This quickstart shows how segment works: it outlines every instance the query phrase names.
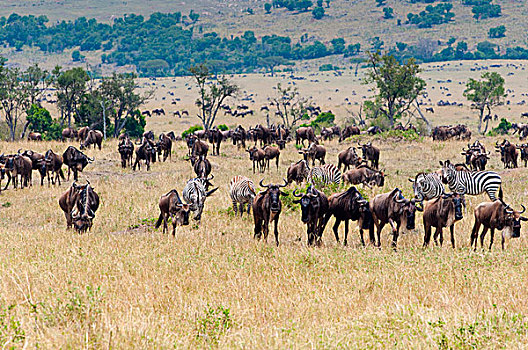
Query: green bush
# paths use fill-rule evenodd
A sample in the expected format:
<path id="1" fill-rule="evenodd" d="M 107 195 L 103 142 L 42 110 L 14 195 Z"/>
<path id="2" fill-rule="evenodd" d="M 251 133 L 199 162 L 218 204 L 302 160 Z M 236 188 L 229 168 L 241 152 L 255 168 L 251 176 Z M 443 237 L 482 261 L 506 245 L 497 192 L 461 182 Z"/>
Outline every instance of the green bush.
<path id="1" fill-rule="evenodd" d="M 488 36 L 490 38 L 500 38 L 505 37 L 505 33 L 506 29 L 504 25 L 502 25 L 497 27 L 491 28 L 489 29 Z"/>
<path id="2" fill-rule="evenodd" d="M 313 18 L 319 20 L 323 18 L 325 14 L 325 11 L 323 7 L 315 7 L 312 11 Z"/>
<path id="3" fill-rule="evenodd" d="M 129 136 L 134 137 L 141 137 L 145 131 L 146 122 L 145 117 L 146 116 L 143 116 L 139 110 L 137 110 L 132 117 L 127 118 L 126 122 L 125 123 L 125 127 L 124 127 Z"/>
<path id="4" fill-rule="evenodd" d="M 499 125 L 488 132 L 488 136 L 506 135 L 511 128 L 512 128 L 512 124 L 505 118 L 501 118 Z"/>
<path id="5" fill-rule="evenodd" d="M 219 125 L 218 124 L 218 129 L 222 131 L 227 131 L 229 129 L 227 125 L 223 124 Z"/>
<path id="6" fill-rule="evenodd" d="M 185 139 L 187 136 L 188 135 L 193 133 L 198 130 L 203 130 L 203 127 L 199 125 L 196 125 L 192 126 L 188 129 L 183 132 L 182 134 L 182 138 Z"/>
<path id="7" fill-rule="evenodd" d="M 312 121 L 309 125 L 309 126 L 313 127 L 316 131 L 320 131 L 323 127 L 331 127 L 335 125 L 335 115 L 330 112 L 325 112 L 318 115 L 315 120 Z"/>
<path id="8" fill-rule="evenodd" d="M 44 139 L 49 140 L 57 140 L 61 138 L 62 134 L 62 129 L 58 121 L 54 120 L 51 116 L 50 112 L 44 108 L 40 107 L 34 103 L 30 108 L 27 113 L 27 121 L 29 124 L 29 130 L 41 133 Z"/>

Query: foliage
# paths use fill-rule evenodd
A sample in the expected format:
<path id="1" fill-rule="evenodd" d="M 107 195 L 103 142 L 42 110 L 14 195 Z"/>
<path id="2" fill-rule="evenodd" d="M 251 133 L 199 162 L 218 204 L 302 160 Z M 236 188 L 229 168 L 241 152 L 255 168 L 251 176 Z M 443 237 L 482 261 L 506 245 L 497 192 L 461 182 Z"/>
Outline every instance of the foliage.
<path id="1" fill-rule="evenodd" d="M 264 6 L 265 10 L 267 14 L 271 13 L 272 5 L 271 3 L 265 3 Z"/>
<path id="2" fill-rule="evenodd" d="M 218 129 L 222 131 L 227 131 L 229 129 L 227 125 L 223 124 L 219 124 L 221 125 L 218 125 Z"/>
<path id="3" fill-rule="evenodd" d="M 386 4 L 386 0 L 376 0 L 376 5 L 377 7 L 381 7 L 385 5 Z"/>
<path id="4" fill-rule="evenodd" d="M 83 68 L 77 67 L 65 71 L 61 71 L 61 67 L 57 66 L 53 71 L 54 79 L 54 86 L 57 91 L 56 94 L 57 96 L 58 106 L 61 113 L 61 122 L 67 121 L 68 128 L 72 126 L 72 117 L 76 114 L 81 100 L 86 91 L 86 84 L 89 79 L 87 72 Z"/>
<path id="5" fill-rule="evenodd" d="M 487 135 L 490 136 L 504 135 L 508 134 L 508 132 L 512 127 L 512 123 L 511 123 L 505 118 L 501 118 L 501 120 L 498 126 L 492 129 Z"/>
<path id="6" fill-rule="evenodd" d="M 470 78 L 466 85 L 466 88 L 463 95 L 471 102 L 473 102 L 473 108 L 479 111 L 479 118 L 478 131 L 481 132 L 483 118 L 486 108 L 491 115 L 491 109 L 495 106 L 499 105 L 505 96 L 504 79 L 498 72 L 484 72 L 481 77 L 482 80 L 477 80 Z"/>
<path id="7" fill-rule="evenodd" d="M 338 70 L 341 68 L 337 66 L 333 66 L 332 64 L 324 64 L 319 67 L 319 71 L 323 72 L 328 71 Z"/>
<path id="8" fill-rule="evenodd" d="M 225 334 L 233 325 L 230 315 L 230 309 L 222 306 L 215 308 L 208 305 L 203 316 L 198 319 L 197 322 L 196 339 L 201 340 L 210 345 L 218 345 L 219 337 Z"/>
<path id="9" fill-rule="evenodd" d="M 325 12 L 324 8 L 319 6 L 320 7 L 315 7 L 312 11 L 313 18 L 319 20 L 323 18 L 325 14 Z"/>
<path id="10" fill-rule="evenodd" d="M 313 4 L 312 1 L 308 0 L 273 0 L 273 2 L 272 3 L 274 7 L 279 8 L 285 8 L 290 11 L 297 11 L 304 12 L 308 10 Z"/>
<path id="11" fill-rule="evenodd" d="M 506 29 L 504 25 L 502 25 L 497 27 L 491 28 L 489 29 L 488 36 L 490 38 L 500 38 L 505 37 L 505 35 Z"/>
<path id="12" fill-rule="evenodd" d="M 392 7 L 387 7 L 383 8 L 384 15 L 384 19 L 390 19 L 394 18 L 394 12 Z"/>
<path id="13" fill-rule="evenodd" d="M 308 119 L 304 116 L 308 116 L 307 111 L 307 107 L 311 105 L 311 100 L 302 96 L 296 87 L 289 86 L 285 88 L 278 82 L 276 89 L 276 95 L 271 98 L 283 123 L 286 128 L 291 129 L 296 125 L 299 120 Z"/>
<path id="14" fill-rule="evenodd" d="M 74 50 L 72 53 L 72 59 L 75 63 L 76 62 L 80 61 L 84 59 L 84 56 L 82 56 L 79 50 Z"/>
<path id="15" fill-rule="evenodd" d="M 61 135 L 62 129 L 58 121 L 54 120 L 51 116 L 50 112 L 44 108 L 37 105 L 38 104 L 33 104 L 27 112 L 26 120 L 28 124 L 29 129 L 36 132 L 40 132 L 45 140 L 57 140 L 61 138 L 62 134 Z"/>
<path id="16" fill-rule="evenodd" d="M 192 126 L 183 132 L 182 133 L 181 135 L 184 140 L 187 136 L 188 135 L 192 134 L 196 131 L 199 130 L 203 130 L 203 126 L 199 125 L 196 125 Z"/>
<path id="17" fill-rule="evenodd" d="M 138 109 L 135 112 L 131 114 L 125 119 L 125 123 L 124 128 L 130 137 L 141 137 L 145 131 L 146 122 L 145 118 Z"/>
<path id="18" fill-rule="evenodd" d="M 375 84 L 377 89 L 377 100 L 380 108 L 379 111 L 385 115 L 389 121 L 390 125 L 394 126 L 394 120 L 408 111 L 414 101 L 423 93 L 425 86 L 425 81 L 418 76 L 421 70 L 412 58 L 401 64 L 391 55 L 385 55 L 383 56 L 378 53 L 369 53 L 369 64 L 370 68 L 366 78 L 365 83 L 370 84 Z"/>
<path id="19" fill-rule="evenodd" d="M 500 17 L 501 15 L 501 7 L 500 5 L 496 5 L 489 3 L 492 1 L 482 1 L 485 2 L 489 2 L 478 5 L 473 6 L 472 10 L 473 16 L 476 19 L 485 19 L 489 18 Z"/>
<path id="20" fill-rule="evenodd" d="M 329 112 L 323 112 L 318 115 L 312 122 L 311 120 L 310 126 L 319 131 L 324 127 L 330 127 L 335 126 L 335 116 L 333 113 Z"/>
<path id="21" fill-rule="evenodd" d="M 440 24 L 447 23 L 452 20 L 455 14 L 451 12 L 453 5 L 450 3 L 441 3 L 435 6 L 431 5 L 427 5 L 426 9 L 418 14 L 409 13 L 407 16 L 407 23 L 416 25 L 420 28 L 430 28 L 434 25 L 438 25 Z"/>
<path id="22" fill-rule="evenodd" d="M 21 80 L 22 74 L 18 68 L 10 68 L 5 65 L 5 59 L 0 58 L 0 107 L 9 130 L 9 137 L 13 142 L 15 139 L 15 131 L 22 115 L 28 106 L 27 103 L 29 94 Z"/>

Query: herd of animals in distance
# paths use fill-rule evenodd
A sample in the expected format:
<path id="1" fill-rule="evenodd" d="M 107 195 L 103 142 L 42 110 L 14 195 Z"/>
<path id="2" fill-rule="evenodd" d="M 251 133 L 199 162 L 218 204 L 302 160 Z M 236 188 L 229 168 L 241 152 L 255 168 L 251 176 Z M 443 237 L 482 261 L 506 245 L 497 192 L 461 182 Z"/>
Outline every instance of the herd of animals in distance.
<path id="1" fill-rule="evenodd" d="M 307 244 L 320 246 L 325 228 L 330 218 L 335 217 L 333 229 L 336 240 L 340 241 L 338 229 L 342 221 L 346 223 L 343 244 L 347 245 L 348 221 L 358 221 L 361 243 L 365 246 L 364 231 L 368 231 L 368 242 L 378 248 L 381 244 L 380 236 L 384 227 L 389 224 L 392 236 L 392 248 L 396 248 L 401 227 L 410 230 L 415 228 L 416 212 L 423 212 L 424 248 L 429 245 L 432 229 L 435 228 L 434 241 L 443 245 L 443 230 L 449 228 L 451 244 L 455 248 L 454 232 L 456 223 L 462 220 L 466 197 L 486 193 L 491 201 L 480 203 L 474 210 L 474 224 L 471 234 L 471 247 L 477 248 L 477 241 L 480 229 L 481 247 L 488 230 L 491 235 L 489 250 L 492 246 L 495 229 L 502 232 L 502 249 L 506 238 L 520 237 L 521 222 L 528 220 L 523 214 L 525 207 L 515 209 L 504 201 L 501 175 L 485 169 L 491 154 L 480 141 L 470 142 L 472 132 L 464 125 L 434 127 L 431 133 L 432 139 L 442 142 L 450 139 L 467 140 L 469 144 L 460 151 L 465 157 L 465 163 L 454 164 L 447 160 L 440 162 L 440 170 L 430 173 L 419 173 L 411 180 L 414 198 L 405 198 L 399 188 L 377 195 L 367 202 L 355 185 L 384 187 L 385 172 L 379 169 L 380 149 L 370 142 L 349 147 L 339 152 L 337 165 L 326 162 L 326 147 L 318 142 L 338 138 L 340 143 L 353 135 L 366 134 L 374 135 L 382 131 L 376 126 L 362 131 L 356 126 L 322 128 L 318 136 L 312 127 L 300 127 L 293 132 L 281 125 L 264 126 L 259 124 L 247 129 L 240 125 L 232 130 L 222 131 L 215 127 L 209 130 L 198 130 L 183 139 L 172 132 L 162 133 L 156 138 L 152 131 L 145 132 L 141 139 L 134 141 L 126 134 L 120 135 L 118 147 L 122 166 L 140 170 L 144 166 L 148 172 L 154 162 L 171 160 L 173 142 L 185 142 L 188 148 L 188 159 L 196 177 L 188 180 L 180 194 L 176 189 L 162 195 L 159 201 L 160 214 L 155 226 L 163 226 L 163 234 L 167 231 L 170 218 L 174 236 L 177 226 L 189 225 L 191 215 L 199 223 L 208 197 L 217 190 L 211 182 L 214 176 L 208 154 L 219 155 L 222 142 L 229 142 L 246 151 L 254 173 L 264 173 L 274 161 L 278 172 L 281 150 L 294 142 L 298 149 L 300 159 L 289 166 L 282 183 L 259 183 L 261 192 L 249 177 L 238 175 L 230 179 L 229 190 L 235 215 L 253 214 L 255 239 L 267 239 L 270 223 L 273 227 L 275 242 L 279 246 L 278 224 L 282 208 L 281 197 L 289 195 L 281 189 L 293 183 L 307 186 L 304 193 L 292 192 L 301 209 L 301 219 L 307 228 Z M 70 144 L 62 155 L 49 150 L 45 154 L 20 149 L 16 154 L 0 154 L 0 192 L 3 180 L 7 179 L 4 191 L 12 184 L 13 189 L 32 186 L 32 174 L 35 169 L 40 175 L 40 184 L 49 183 L 60 185 L 65 178 L 63 166 L 68 170 L 68 182 L 72 172 L 74 181 L 57 201 L 64 214 L 67 226 L 82 234 L 91 228 L 101 200 L 89 182 L 83 185 L 77 183 L 79 174 L 95 160 L 81 151 L 92 146 L 101 150 L 103 132 L 85 127 L 79 129 L 65 128 L 62 133 L 63 140 L 80 142 L 80 149 Z M 495 149 L 506 169 L 528 164 L 528 143 L 515 144 L 505 139 L 502 143 L 495 143 Z M 326 186 L 342 184 L 352 185 L 347 190 L 327 196 L 321 189 Z M 515 130 L 523 141 L 528 135 L 528 124 L 515 124 Z M 28 138 L 37 141 L 41 140 L 39 133 L 31 133 Z M 416 129 L 412 124 L 405 127 L 398 125 L 400 129 Z"/>

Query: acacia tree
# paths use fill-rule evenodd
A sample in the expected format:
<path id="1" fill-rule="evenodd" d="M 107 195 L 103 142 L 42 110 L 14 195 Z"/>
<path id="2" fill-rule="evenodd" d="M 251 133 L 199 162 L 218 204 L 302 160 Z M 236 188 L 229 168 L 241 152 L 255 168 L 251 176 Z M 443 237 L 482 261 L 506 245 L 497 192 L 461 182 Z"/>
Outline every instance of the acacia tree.
<path id="1" fill-rule="evenodd" d="M 215 82 L 213 82 L 212 76 L 208 68 L 205 64 L 200 64 L 189 69 L 194 78 L 199 89 L 199 96 L 195 102 L 195 105 L 200 109 L 200 113 L 196 116 L 200 119 L 205 130 L 211 129 L 214 124 L 218 111 L 228 97 L 233 97 L 237 94 L 239 87 L 224 76 L 219 76 Z"/>
<path id="2" fill-rule="evenodd" d="M 276 95 L 270 99 L 277 110 L 277 114 L 281 117 L 283 123 L 286 128 L 291 129 L 295 126 L 297 122 L 304 118 L 307 114 L 308 107 L 311 106 L 311 99 L 301 96 L 301 95 L 297 88 L 289 87 L 283 88 L 279 82 L 276 88 Z"/>
<path id="3" fill-rule="evenodd" d="M 9 68 L 5 66 L 6 59 L 0 58 L 0 104 L 4 117 L 9 129 L 11 142 L 15 140 L 15 134 L 19 120 L 25 111 L 25 109 L 27 98 L 27 92 L 22 83 L 21 82 L 21 74 L 18 68 Z"/>
<path id="4" fill-rule="evenodd" d="M 21 73 L 21 83 L 27 95 L 24 108 L 26 115 L 33 105 L 40 105 L 39 101 L 41 97 L 53 81 L 52 77 L 47 70 L 43 70 L 36 64 L 31 66 L 25 71 Z M 26 132 L 29 125 L 29 121 L 26 121 L 20 138 L 24 138 Z"/>
<path id="5" fill-rule="evenodd" d="M 418 76 L 421 70 L 412 57 L 401 65 L 393 55 L 382 55 L 379 53 L 369 53 L 368 64 L 369 62 L 370 68 L 364 83 L 371 84 L 375 84 L 378 91 L 376 99 L 380 101 L 380 110 L 387 118 L 391 127 L 393 127 L 395 118 L 401 116 L 409 110 L 414 102 L 424 91 L 425 85 L 425 81 Z"/>
<path id="6" fill-rule="evenodd" d="M 485 133 L 487 129 L 489 119 L 486 117 L 486 127 L 484 131 L 481 132 L 485 109 L 487 110 L 489 115 L 491 115 L 491 109 L 501 103 L 502 99 L 506 96 L 504 86 L 504 79 L 498 72 L 484 72 L 481 77 L 482 80 L 477 80 L 470 78 L 466 85 L 464 95 L 469 101 L 473 102 L 472 108 L 479 111 L 479 120 L 478 129 L 479 133 Z"/>
<path id="7" fill-rule="evenodd" d="M 78 67 L 65 71 L 61 71 L 61 67 L 57 66 L 53 71 L 54 79 L 54 86 L 57 90 L 56 94 L 59 108 L 61 112 L 61 124 L 67 119 L 68 127 L 71 127 L 71 118 L 76 114 L 83 95 L 86 93 L 86 84 L 89 80 L 89 76 L 83 68 Z"/>

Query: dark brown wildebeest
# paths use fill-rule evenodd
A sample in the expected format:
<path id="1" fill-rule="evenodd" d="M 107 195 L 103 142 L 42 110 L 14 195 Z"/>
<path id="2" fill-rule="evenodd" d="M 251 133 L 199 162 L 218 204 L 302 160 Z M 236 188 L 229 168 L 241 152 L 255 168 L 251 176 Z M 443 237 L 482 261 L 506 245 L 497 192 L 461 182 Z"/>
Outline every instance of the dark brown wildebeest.
<path id="1" fill-rule="evenodd" d="M 315 141 L 316 140 L 314 131 L 312 127 L 300 127 L 296 130 L 295 135 L 296 144 L 297 146 L 300 142 L 304 148 L 305 147 L 304 142 L 306 140 L 310 143 Z"/>
<path id="2" fill-rule="evenodd" d="M 134 145 L 133 143 L 127 135 L 124 139 L 119 142 L 118 149 L 119 154 L 120 152 L 121 160 L 121 164 L 123 168 L 126 168 L 128 162 L 128 166 L 132 166 L 132 162 L 134 151 Z"/>
<path id="3" fill-rule="evenodd" d="M 211 172 L 212 167 L 210 161 L 204 156 L 201 156 L 197 157 L 190 157 L 189 159 L 191 162 L 192 167 L 193 165 L 193 169 L 196 174 L 198 178 L 207 178 Z"/>
<path id="4" fill-rule="evenodd" d="M 152 142 L 148 139 L 144 138 L 142 143 L 135 151 L 136 155 L 136 159 L 132 167 L 134 172 L 137 165 L 140 171 L 141 169 L 141 163 L 140 161 L 144 160 L 146 164 L 147 170 L 148 172 L 150 169 L 150 164 L 154 157 L 155 158 L 156 151 L 154 146 Z"/>
<path id="5" fill-rule="evenodd" d="M 388 223 L 391 225 L 393 238 L 392 243 L 392 247 L 395 249 L 397 245 L 397 241 L 399 234 L 400 227 L 405 224 L 406 229 L 411 230 L 415 229 L 415 214 L 416 210 L 421 211 L 424 209 L 416 206 L 416 202 L 414 199 L 410 200 L 406 199 L 397 187 L 393 191 L 375 196 L 371 202 L 370 207 L 377 230 L 377 247 L 381 246 L 380 238 L 383 227 Z"/>
<path id="6" fill-rule="evenodd" d="M 42 141 L 42 134 L 37 132 L 30 132 L 28 135 L 28 141 Z"/>
<path id="7" fill-rule="evenodd" d="M 166 136 L 169 137 L 172 141 L 176 141 L 176 137 L 174 131 L 171 131 L 167 133 Z"/>
<path id="8" fill-rule="evenodd" d="M 300 160 L 295 163 L 291 163 L 287 171 L 287 183 L 289 184 L 293 182 L 294 181 L 298 184 L 300 185 L 303 181 L 305 181 L 308 175 L 310 169 L 307 162 L 303 159 L 304 160 Z"/>
<path id="9" fill-rule="evenodd" d="M 528 218 L 521 216 L 521 214 L 525 212 L 525 207 L 522 206 L 523 210 L 519 212 L 513 209 L 501 200 L 497 200 L 493 202 L 484 202 L 479 204 L 474 210 L 475 221 L 471 235 L 471 248 L 474 244 L 474 249 L 477 250 L 477 239 L 481 224 L 484 228 L 480 236 L 481 247 L 483 248 L 484 238 L 489 228 L 491 232 L 489 250 L 491 250 L 493 243 L 495 229 L 499 230 L 503 230 L 502 235 L 501 247 L 504 249 L 505 238 L 516 238 L 520 237 L 521 221 L 528 221 Z"/>
<path id="10" fill-rule="evenodd" d="M 91 130 L 89 126 L 85 126 L 80 128 L 77 133 L 77 138 L 79 142 L 81 142 L 85 140 L 87 136 L 89 131 Z"/>
<path id="11" fill-rule="evenodd" d="M 501 156 L 501 160 L 504 164 L 504 168 L 518 168 L 517 162 L 518 156 L 518 152 L 516 146 L 511 143 L 507 140 L 502 140 L 504 141 L 499 145 L 497 140 L 495 147 L 497 152 L 500 152 Z"/>
<path id="12" fill-rule="evenodd" d="M 223 140 L 223 135 L 221 131 L 217 128 L 215 127 L 213 128 L 207 132 L 209 141 L 212 145 L 213 150 L 212 151 L 212 155 L 220 155 L 220 149 L 221 143 Z"/>
<path id="13" fill-rule="evenodd" d="M 63 154 L 62 156 L 64 164 L 68 167 L 68 182 L 70 177 L 70 171 L 72 171 L 74 175 L 74 180 L 78 180 L 78 172 L 82 172 L 85 167 L 90 163 L 94 161 L 94 158 L 90 158 L 80 151 L 73 146 L 69 146 Z"/>
<path id="14" fill-rule="evenodd" d="M 207 156 L 209 148 L 209 146 L 204 142 L 195 137 L 192 137 L 189 139 L 194 141 L 191 141 L 192 146 L 191 147 L 191 156 L 197 157 L 202 156 Z"/>
<path id="15" fill-rule="evenodd" d="M 67 228 L 71 228 L 73 223 L 72 222 L 72 211 L 78 200 L 80 193 L 80 189 L 82 186 L 77 185 L 75 181 L 74 181 L 68 190 L 63 193 L 59 198 L 59 205 L 64 213 L 66 220 Z"/>
<path id="16" fill-rule="evenodd" d="M 518 133 L 519 135 L 520 140 L 524 140 L 528 135 L 528 124 L 514 123 L 512 123 L 513 134 L 514 134 Z"/>
<path id="17" fill-rule="evenodd" d="M 81 149 L 89 148 L 90 145 L 93 145 L 94 150 L 97 146 L 101 151 L 101 147 L 103 138 L 103 134 L 101 131 L 97 130 L 89 130 L 86 135 L 86 137 L 82 143 L 81 141 L 80 148 Z"/>
<path id="18" fill-rule="evenodd" d="M 44 178 L 46 177 L 47 173 L 47 169 L 46 165 L 44 161 L 45 156 L 42 154 L 35 152 L 31 150 L 26 150 L 20 154 L 31 159 L 32 165 L 32 170 L 36 170 L 40 173 L 41 179 L 41 185 L 43 185 Z M 49 177 L 48 180 L 49 182 Z"/>
<path id="19" fill-rule="evenodd" d="M 350 147 L 345 150 L 341 151 L 338 155 L 338 169 L 340 169 L 342 163 L 344 166 L 342 171 L 346 171 L 351 166 L 357 167 L 358 166 L 363 163 L 363 159 L 357 155 L 357 154 L 354 147 Z"/>
<path id="20" fill-rule="evenodd" d="M 1 195 L 2 188 L 1 183 L 2 181 L 5 177 L 6 172 L 5 167 L 5 165 L 0 163 L 0 193 Z"/>
<path id="21" fill-rule="evenodd" d="M 8 157 L 5 164 L 5 169 L 8 174 L 8 182 L 5 187 L 4 190 L 8 187 L 10 181 L 13 180 L 13 185 L 15 189 L 18 187 L 18 177 L 20 174 L 20 187 L 21 189 L 28 186 L 32 186 L 32 162 L 30 158 L 26 156 L 20 154 L 16 154 L 16 155 Z"/>
<path id="22" fill-rule="evenodd" d="M 516 147 L 520 150 L 521 158 L 521 162 L 524 161 L 524 165 L 526 168 L 528 161 L 528 144 L 523 144 L 521 145 L 516 145 Z"/>
<path id="23" fill-rule="evenodd" d="M 345 221 L 345 227 L 344 244 L 346 247 L 347 244 L 349 221 L 358 221 L 361 242 L 364 247 L 365 244 L 363 234 L 363 229 L 368 229 L 370 242 L 375 245 L 374 228 L 371 212 L 368 201 L 364 199 L 358 190 L 353 186 L 344 192 L 332 194 L 328 199 L 329 203 L 329 208 L 325 218 L 325 225 L 333 215 L 336 219 L 333 229 L 336 240 L 339 243 L 339 235 L 338 230 L 341 222 Z"/>
<path id="24" fill-rule="evenodd" d="M 334 134 L 332 128 L 323 127 L 321 130 L 321 138 L 326 141 L 328 140 L 332 140 L 334 136 Z"/>
<path id="25" fill-rule="evenodd" d="M 86 185 L 80 186 L 79 193 L 75 204 L 73 209 L 71 213 L 71 217 L 73 225 L 75 229 L 78 233 L 83 233 L 91 229 L 93 221 L 95 217 L 95 213 L 99 207 L 100 201 L 98 194 L 94 191 L 89 182 Z"/>
<path id="26" fill-rule="evenodd" d="M 426 112 L 430 112 L 434 114 L 435 113 L 433 107 L 426 107 L 425 110 Z"/>
<path id="27" fill-rule="evenodd" d="M 423 248 L 427 247 L 429 244 L 431 236 L 431 228 L 435 226 L 436 230 L 433 238 L 437 246 L 438 244 L 438 236 L 440 247 L 443 243 L 443 228 L 449 227 L 451 235 L 451 239 L 452 247 L 455 248 L 454 227 L 455 223 L 463 219 L 462 208 L 465 202 L 463 196 L 453 193 L 446 193 L 431 201 L 426 203 L 423 214 L 424 236 Z"/>
<path id="28" fill-rule="evenodd" d="M 374 135 L 378 134 L 382 132 L 381 128 L 378 126 L 372 126 L 367 129 L 367 133 L 370 135 Z"/>
<path id="29" fill-rule="evenodd" d="M 362 166 L 355 169 L 348 170 L 343 176 L 344 183 L 348 183 L 352 185 L 364 184 L 368 187 L 374 186 L 383 187 L 384 183 L 384 178 L 385 176 L 384 171 L 380 171 L 372 169 L 366 166 Z"/>
<path id="30" fill-rule="evenodd" d="M 155 109 L 151 111 L 151 115 L 153 116 L 154 115 L 160 116 L 161 115 L 165 115 L 165 112 L 163 108 L 158 108 L 160 109 Z"/>
<path id="31" fill-rule="evenodd" d="M 171 159 L 172 143 L 172 139 L 168 136 L 163 133 L 159 135 L 159 140 L 157 144 L 158 158 L 161 160 L 163 153 L 163 162 L 165 162 L 168 157 Z"/>
<path id="32" fill-rule="evenodd" d="M 368 143 L 361 145 L 358 141 L 358 145 L 361 147 L 362 151 L 362 156 L 366 161 L 370 161 L 371 162 L 371 166 L 374 170 L 379 168 L 379 162 L 380 150 L 376 147 L 373 146 L 371 142 L 366 142 Z"/>
<path id="33" fill-rule="evenodd" d="M 489 153 L 487 154 L 483 152 L 477 147 L 472 146 L 467 149 L 463 148 L 463 152 L 461 154 L 465 156 L 465 164 L 470 166 L 471 170 L 478 171 L 484 171 L 486 168 L 487 162 L 490 158 L 489 157 Z"/>
<path id="34" fill-rule="evenodd" d="M 73 128 L 66 128 L 62 130 L 62 141 L 65 141 L 65 139 L 76 139 L 78 135 L 77 130 L 76 130 Z"/>
<path id="35" fill-rule="evenodd" d="M 160 227 L 160 226 L 163 221 L 163 228 L 162 232 L 165 233 L 168 229 L 167 221 L 170 216 L 172 221 L 173 226 L 172 235 L 175 237 L 176 227 L 179 226 L 189 225 L 190 205 L 182 202 L 178 193 L 176 189 L 173 189 L 166 194 L 161 196 L 159 202 L 160 214 L 155 226 L 156 229 Z"/>
<path id="36" fill-rule="evenodd" d="M 53 173 L 51 179 L 52 184 L 58 183 L 59 187 L 61 184 L 60 179 L 66 180 L 62 168 L 63 163 L 63 159 L 61 155 L 54 153 L 50 148 L 45 154 L 44 159 L 46 163 L 46 167 L 48 172 L 48 184 L 49 182 L 49 172 Z"/>
<path id="37" fill-rule="evenodd" d="M 253 165 L 253 173 L 255 173 L 255 171 L 256 167 L 262 174 L 264 172 L 266 167 L 265 158 L 266 156 L 264 151 L 253 146 L 252 148 L 246 150 L 249 154 L 250 160 L 252 161 Z"/>
<path id="38" fill-rule="evenodd" d="M 316 144 L 314 141 L 313 144 L 312 142 L 308 148 L 309 149 L 305 149 L 298 151 L 301 155 L 302 153 L 304 158 L 308 163 L 312 160 L 312 166 L 315 166 L 315 159 L 319 160 L 321 166 L 325 164 L 326 149 L 324 146 Z"/>
<path id="39" fill-rule="evenodd" d="M 341 135 L 339 139 L 339 142 L 341 142 L 351 136 L 356 135 L 360 135 L 361 132 L 360 131 L 359 127 L 355 126 L 347 126 L 341 131 Z"/>
<path id="40" fill-rule="evenodd" d="M 329 207 L 328 199 L 325 194 L 319 191 L 312 186 L 310 186 L 304 195 L 297 195 L 295 189 L 292 196 L 301 198 L 293 202 L 301 205 L 301 221 L 307 225 L 307 244 L 310 246 L 314 244 L 318 246 L 322 245 L 322 236 L 325 226 L 325 216 Z"/>
<path id="41" fill-rule="evenodd" d="M 146 110 L 147 111 L 143 111 L 142 114 L 143 115 L 150 117 L 151 117 L 151 115 L 150 111 Z"/>
<path id="42" fill-rule="evenodd" d="M 278 147 L 271 146 L 267 146 L 263 149 L 265 156 L 266 166 L 269 172 L 270 168 L 270 160 L 275 159 L 276 161 L 276 166 L 278 171 L 279 167 L 279 163 L 280 151 Z"/>
<path id="43" fill-rule="evenodd" d="M 250 129 L 251 133 L 253 137 L 253 142 L 254 140 L 255 144 L 260 140 L 261 144 L 261 148 L 263 146 L 271 143 L 271 137 L 272 139 L 271 131 L 269 128 L 265 127 L 258 123 L 255 127 Z"/>
<path id="44" fill-rule="evenodd" d="M 150 131 L 144 132 L 142 136 L 142 137 L 147 139 L 151 141 L 154 141 L 155 136 L 154 135 L 154 134 L 152 130 Z"/>
<path id="45" fill-rule="evenodd" d="M 245 150 L 246 144 L 246 142 L 247 134 L 244 128 L 240 125 L 239 124 L 232 134 L 232 139 L 233 145 L 237 145 L 237 148 L 243 147 Z"/>
<path id="46" fill-rule="evenodd" d="M 258 193 L 254 199 L 252 206 L 254 219 L 254 238 L 260 240 L 263 232 L 264 236 L 264 240 L 266 243 L 269 231 L 269 223 L 273 221 L 274 225 L 274 232 L 276 244 L 278 247 L 279 241 L 278 222 L 282 207 L 280 196 L 288 196 L 288 194 L 279 189 L 288 185 L 285 179 L 284 181 L 284 185 L 274 184 L 263 185 L 263 179 L 259 182 L 259 186 L 267 189 Z"/>

